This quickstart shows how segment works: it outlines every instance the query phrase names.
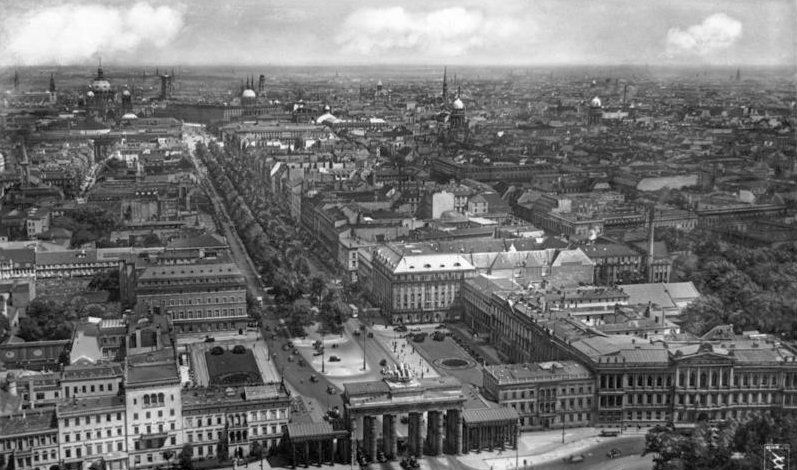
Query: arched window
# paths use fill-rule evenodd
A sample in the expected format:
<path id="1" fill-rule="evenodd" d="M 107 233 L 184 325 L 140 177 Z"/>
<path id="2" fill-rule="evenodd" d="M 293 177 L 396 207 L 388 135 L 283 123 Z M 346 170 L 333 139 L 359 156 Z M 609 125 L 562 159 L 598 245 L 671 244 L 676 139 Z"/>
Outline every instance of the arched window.
<path id="1" fill-rule="evenodd" d="M 143 398 L 143 402 L 145 406 L 150 404 L 150 399 L 149 395 L 145 395 Z"/>
<path id="2" fill-rule="evenodd" d="M 700 387 L 704 387 L 708 384 L 706 382 L 707 380 L 707 376 L 705 373 L 701 373 L 700 376 L 699 388 Z"/>
<path id="3" fill-rule="evenodd" d="M 662 377 L 660 376 L 658 376 L 656 380 L 656 383 L 657 387 L 661 387 L 663 382 Z"/>
<path id="4" fill-rule="evenodd" d="M 653 385 L 653 377 L 650 375 L 648 375 L 647 378 L 647 385 L 648 387 L 652 387 Z"/>
<path id="5" fill-rule="evenodd" d="M 163 393 L 159 393 L 157 397 L 158 399 L 158 403 L 164 403 L 164 395 Z"/>
<path id="6" fill-rule="evenodd" d="M 690 374 L 689 385 L 693 387 L 694 386 L 696 385 L 696 373 L 692 372 Z"/>

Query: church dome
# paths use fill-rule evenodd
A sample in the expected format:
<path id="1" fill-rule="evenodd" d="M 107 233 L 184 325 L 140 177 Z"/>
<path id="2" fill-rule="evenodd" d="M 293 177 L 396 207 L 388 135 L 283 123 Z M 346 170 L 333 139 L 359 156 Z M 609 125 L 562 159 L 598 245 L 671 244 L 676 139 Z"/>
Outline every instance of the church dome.
<path id="1" fill-rule="evenodd" d="M 461 99 L 457 98 L 452 104 L 453 109 L 460 110 L 464 110 L 465 108 L 465 106 Z"/>
<path id="2" fill-rule="evenodd" d="M 94 97 L 94 93 L 92 91 L 88 91 L 86 94 L 86 96 L 90 98 Z"/>
<path id="3" fill-rule="evenodd" d="M 93 91 L 98 92 L 107 92 L 111 90 L 111 85 L 107 80 L 101 79 L 97 79 L 92 82 L 91 87 Z"/>
<path id="4" fill-rule="evenodd" d="M 123 120 L 128 120 L 137 119 L 137 115 L 133 113 L 126 113 L 120 118 Z"/>
<path id="5" fill-rule="evenodd" d="M 124 91 L 123 89 L 122 95 L 125 96 L 130 96 L 131 94 L 129 90 L 125 89 Z"/>
<path id="6" fill-rule="evenodd" d="M 591 100 L 590 105 L 592 107 L 601 107 L 602 105 L 601 100 L 596 96 Z"/>
<path id="7" fill-rule="evenodd" d="M 242 94 L 242 98 L 252 98 L 252 99 L 256 98 L 256 94 L 254 90 L 249 89 L 245 89 Z"/>

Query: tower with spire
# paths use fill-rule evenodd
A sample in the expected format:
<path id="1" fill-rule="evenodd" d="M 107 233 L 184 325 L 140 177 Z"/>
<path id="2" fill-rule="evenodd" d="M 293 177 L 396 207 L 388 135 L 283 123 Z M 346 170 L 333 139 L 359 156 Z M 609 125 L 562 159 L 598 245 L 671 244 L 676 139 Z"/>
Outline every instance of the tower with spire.
<path id="1" fill-rule="evenodd" d="M 51 93 L 55 93 L 56 91 L 56 86 L 53 73 L 51 73 L 51 75 L 49 83 L 49 92 Z"/>
<path id="2" fill-rule="evenodd" d="M 448 99 L 448 95 L 447 74 L 447 67 L 444 67 L 444 72 L 442 90 L 442 99 L 444 103 L 447 103 Z"/>
<path id="3" fill-rule="evenodd" d="M 13 80 L 13 87 L 15 91 L 18 91 L 19 87 L 19 76 L 18 71 L 15 70 Z"/>

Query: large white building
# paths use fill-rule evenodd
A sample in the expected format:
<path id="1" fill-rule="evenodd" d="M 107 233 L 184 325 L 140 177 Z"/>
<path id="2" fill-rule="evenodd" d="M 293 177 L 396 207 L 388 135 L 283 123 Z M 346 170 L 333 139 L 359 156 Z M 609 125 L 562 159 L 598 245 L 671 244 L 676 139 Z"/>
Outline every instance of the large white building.
<path id="1" fill-rule="evenodd" d="M 450 310 L 459 296 L 459 291 L 463 280 L 472 277 L 476 274 L 475 268 L 461 254 L 437 253 L 423 246 L 409 245 L 390 245 L 377 249 L 372 258 L 372 272 L 373 278 L 372 293 L 373 299 L 381 308 L 383 314 L 394 323 L 406 323 L 439 322 L 455 318 Z"/>

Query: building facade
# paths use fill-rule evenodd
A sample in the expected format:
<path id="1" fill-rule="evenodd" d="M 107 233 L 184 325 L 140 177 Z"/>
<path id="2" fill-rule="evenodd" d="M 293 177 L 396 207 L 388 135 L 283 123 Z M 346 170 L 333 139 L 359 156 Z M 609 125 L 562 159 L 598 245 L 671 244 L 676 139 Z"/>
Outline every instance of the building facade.
<path id="1" fill-rule="evenodd" d="M 136 310 L 140 313 L 151 312 L 155 314 L 163 313 L 172 320 L 176 334 L 221 331 L 241 331 L 246 328 L 248 317 L 246 306 L 246 286 L 244 277 L 235 263 L 202 263 L 179 265 L 160 265 L 148 267 L 138 276 L 136 290 L 137 301 Z"/>

